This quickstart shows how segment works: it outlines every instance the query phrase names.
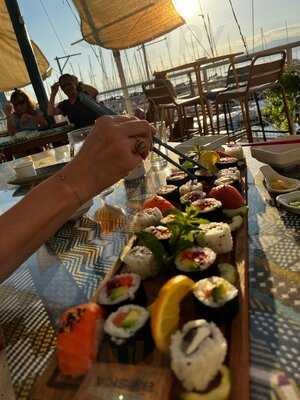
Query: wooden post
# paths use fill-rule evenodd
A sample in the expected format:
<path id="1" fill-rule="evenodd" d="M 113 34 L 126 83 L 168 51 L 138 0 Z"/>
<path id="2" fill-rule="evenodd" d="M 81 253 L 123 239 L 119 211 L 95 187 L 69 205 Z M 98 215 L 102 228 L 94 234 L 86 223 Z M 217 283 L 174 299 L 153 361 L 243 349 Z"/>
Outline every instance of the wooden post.
<path id="1" fill-rule="evenodd" d="M 133 114 L 132 104 L 130 99 L 128 90 L 125 76 L 121 59 L 120 52 L 119 50 L 113 50 L 113 54 L 116 64 L 118 71 L 119 76 L 122 89 L 124 97 L 126 108 L 128 114 Z"/>
<path id="2" fill-rule="evenodd" d="M 287 65 L 290 66 L 293 64 L 293 58 L 292 54 L 293 48 L 289 48 L 285 49 L 287 50 Z"/>

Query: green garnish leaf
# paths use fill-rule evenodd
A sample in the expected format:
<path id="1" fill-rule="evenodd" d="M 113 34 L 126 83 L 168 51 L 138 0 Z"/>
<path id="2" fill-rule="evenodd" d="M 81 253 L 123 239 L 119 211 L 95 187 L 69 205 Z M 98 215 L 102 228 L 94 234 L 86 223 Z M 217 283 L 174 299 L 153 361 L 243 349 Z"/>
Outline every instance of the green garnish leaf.
<path id="1" fill-rule="evenodd" d="M 195 166 L 194 165 L 193 163 L 189 161 L 185 161 L 182 165 L 183 168 L 187 169 L 191 169 Z"/>
<path id="2" fill-rule="evenodd" d="M 144 246 L 151 250 L 159 267 L 161 268 L 164 265 L 168 263 L 168 254 L 165 249 L 164 247 L 158 239 L 152 234 L 148 232 L 141 231 L 136 234 L 137 238 L 141 241 Z"/>

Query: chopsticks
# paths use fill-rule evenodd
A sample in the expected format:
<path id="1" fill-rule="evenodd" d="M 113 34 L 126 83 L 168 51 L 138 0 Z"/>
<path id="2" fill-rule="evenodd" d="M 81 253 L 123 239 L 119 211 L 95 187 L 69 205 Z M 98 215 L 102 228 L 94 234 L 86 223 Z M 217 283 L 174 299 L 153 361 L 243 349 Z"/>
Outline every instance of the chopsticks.
<path id="1" fill-rule="evenodd" d="M 174 166 L 188 174 L 188 175 L 191 179 L 196 180 L 197 178 L 195 175 L 176 162 L 163 153 L 159 150 L 157 148 L 153 147 L 152 150 L 153 151 L 160 156 L 170 163 L 174 165 Z"/>
<path id="2" fill-rule="evenodd" d="M 201 168 L 203 168 L 198 162 L 189 157 L 183 153 L 174 148 L 166 143 L 165 143 L 158 138 L 159 137 L 154 136 L 153 138 L 153 142 L 163 146 L 167 149 L 178 155 L 182 158 L 192 163 Z"/>
<path id="3" fill-rule="evenodd" d="M 290 144 L 295 144 L 300 143 L 300 138 L 293 140 L 276 140 L 268 142 L 259 142 L 247 143 L 241 144 L 242 147 L 246 147 L 261 146 L 277 145 Z"/>

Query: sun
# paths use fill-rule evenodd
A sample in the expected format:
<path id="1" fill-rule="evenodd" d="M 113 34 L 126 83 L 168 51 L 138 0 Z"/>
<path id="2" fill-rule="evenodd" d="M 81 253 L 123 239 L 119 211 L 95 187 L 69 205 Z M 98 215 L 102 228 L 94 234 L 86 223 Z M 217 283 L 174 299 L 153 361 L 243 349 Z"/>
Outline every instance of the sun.
<path id="1" fill-rule="evenodd" d="M 197 0 L 172 0 L 175 7 L 177 11 L 184 19 L 188 19 L 198 14 L 199 12 L 199 1 Z"/>

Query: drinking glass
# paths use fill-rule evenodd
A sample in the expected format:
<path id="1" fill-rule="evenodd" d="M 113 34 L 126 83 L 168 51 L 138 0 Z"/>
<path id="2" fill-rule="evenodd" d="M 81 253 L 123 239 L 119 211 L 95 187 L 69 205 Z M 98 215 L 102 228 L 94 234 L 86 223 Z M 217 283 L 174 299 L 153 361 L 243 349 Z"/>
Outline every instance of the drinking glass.
<path id="1" fill-rule="evenodd" d="M 68 133 L 68 138 L 70 145 L 70 157 L 72 158 L 78 153 L 82 146 L 92 127 L 90 126 L 88 127 L 82 128 L 72 131 Z"/>

